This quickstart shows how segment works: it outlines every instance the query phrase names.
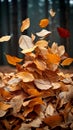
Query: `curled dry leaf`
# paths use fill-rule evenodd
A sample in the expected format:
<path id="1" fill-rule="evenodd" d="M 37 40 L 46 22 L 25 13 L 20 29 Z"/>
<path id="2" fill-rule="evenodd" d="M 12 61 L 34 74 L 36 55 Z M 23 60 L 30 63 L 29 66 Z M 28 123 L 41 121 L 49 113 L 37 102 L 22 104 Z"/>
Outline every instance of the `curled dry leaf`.
<path id="1" fill-rule="evenodd" d="M 3 110 L 4 111 L 12 107 L 11 106 L 11 105 L 6 103 L 0 102 L 0 110 Z"/>
<path id="2" fill-rule="evenodd" d="M 21 78 L 23 82 L 30 82 L 34 80 L 34 78 L 33 74 L 32 74 L 28 72 L 24 71 L 25 72 L 20 72 L 16 74 L 16 77 L 20 78 L 20 80 Z"/>
<path id="3" fill-rule="evenodd" d="M 58 46 L 58 44 L 54 42 L 51 47 L 51 49 L 52 53 L 57 54 L 60 56 L 62 56 L 65 52 L 65 47 L 62 45 Z"/>
<path id="4" fill-rule="evenodd" d="M 45 37 L 47 35 L 51 34 L 51 31 L 49 31 L 45 29 L 41 30 L 41 31 L 36 33 L 37 36 L 41 37 Z"/>
<path id="5" fill-rule="evenodd" d="M 13 97 L 10 102 L 10 106 L 11 105 L 13 109 L 13 113 L 15 114 L 19 112 L 23 103 L 23 99 L 25 99 L 21 96 L 23 95 L 18 95 L 14 97 Z"/>
<path id="6" fill-rule="evenodd" d="M 5 36 L 0 37 L 0 42 L 2 42 L 9 41 L 11 38 L 12 37 L 7 35 Z"/>
<path id="7" fill-rule="evenodd" d="M 30 27 L 30 20 L 31 19 L 27 18 L 26 19 L 22 21 L 21 29 L 21 33 L 22 32 Z"/>
<path id="8" fill-rule="evenodd" d="M 52 116 L 53 115 L 55 110 L 52 104 L 48 104 L 48 105 L 45 112 L 45 116 L 49 115 Z"/>
<path id="9" fill-rule="evenodd" d="M 19 39 L 19 47 L 24 50 L 31 48 L 34 46 L 32 42 L 32 41 L 31 37 L 30 37 L 26 35 L 21 35 Z"/>
<path id="10" fill-rule="evenodd" d="M 39 26 L 42 28 L 48 27 L 47 26 L 49 23 L 49 19 L 43 19 L 41 20 L 40 21 Z"/>
<path id="11" fill-rule="evenodd" d="M 48 46 L 48 42 L 45 40 L 39 40 L 34 44 L 36 45 L 40 48 L 44 48 Z"/>
<path id="12" fill-rule="evenodd" d="M 67 58 L 64 60 L 63 61 L 61 64 L 62 66 L 66 66 L 71 64 L 73 62 L 73 58 Z"/>
<path id="13" fill-rule="evenodd" d="M 47 90 L 51 88 L 52 87 L 51 83 L 47 80 L 41 79 L 35 79 L 34 82 L 37 88 L 41 90 Z"/>
<path id="14" fill-rule="evenodd" d="M 35 60 L 34 61 L 34 62 L 38 69 L 43 71 L 47 68 L 46 63 L 42 60 L 37 59 Z"/>
<path id="15" fill-rule="evenodd" d="M 0 117 L 6 116 L 5 115 L 7 112 L 8 111 L 0 110 Z"/>
<path id="16" fill-rule="evenodd" d="M 49 12 L 52 17 L 54 17 L 56 13 L 57 12 L 53 11 L 53 8 L 52 10 L 51 8 Z"/>
<path id="17" fill-rule="evenodd" d="M 60 56 L 56 54 L 54 54 L 48 53 L 46 57 L 47 57 L 48 62 L 52 64 L 59 64 L 61 59 L 60 60 Z"/>
<path id="18" fill-rule="evenodd" d="M 8 55 L 9 54 L 6 54 L 6 58 L 9 64 L 16 66 L 16 64 L 22 61 L 24 59 L 21 59 L 17 57 Z"/>

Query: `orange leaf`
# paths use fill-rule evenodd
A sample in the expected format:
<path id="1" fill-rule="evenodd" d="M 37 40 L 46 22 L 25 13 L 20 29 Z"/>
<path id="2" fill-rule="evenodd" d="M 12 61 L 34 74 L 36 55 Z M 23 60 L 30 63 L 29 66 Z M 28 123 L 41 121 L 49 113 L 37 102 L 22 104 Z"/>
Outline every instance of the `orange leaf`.
<path id="1" fill-rule="evenodd" d="M 31 107 L 32 107 L 39 104 L 44 104 L 44 103 L 40 97 L 38 97 L 33 99 L 29 102 L 28 106 Z"/>
<path id="2" fill-rule="evenodd" d="M 22 61 L 24 59 L 21 59 L 17 57 L 8 55 L 9 54 L 6 54 L 6 58 L 9 64 L 11 64 L 15 66 L 17 63 Z"/>
<path id="3" fill-rule="evenodd" d="M 27 90 L 28 94 L 34 96 L 39 96 L 40 94 L 40 93 L 37 89 L 33 88 L 31 88 Z"/>
<path id="4" fill-rule="evenodd" d="M 73 62 L 73 58 L 68 58 L 64 60 L 61 64 L 63 66 L 69 65 Z"/>
<path id="5" fill-rule="evenodd" d="M 7 103 L 0 102 L 0 110 L 4 110 L 4 111 L 12 107 L 11 106 L 10 104 L 5 104 Z"/>
<path id="6" fill-rule="evenodd" d="M 39 26 L 42 28 L 46 27 L 49 23 L 49 20 L 47 19 L 44 19 L 40 20 Z"/>
<path id="7" fill-rule="evenodd" d="M 22 32 L 28 28 L 29 28 L 30 24 L 30 19 L 28 18 L 22 21 L 21 29 L 21 33 Z"/>
<path id="8" fill-rule="evenodd" d="M 47 55 L 47 59 L 49 63 L 54 64 L 58 64 L 60 61 L 60 56 L 56 55 L 58 54 L 53 54 L 49 53 Z"/>
<path id="9" fill-rule="evenodd" d="M 63 117 L 59 115 L 55 115 L 51 116 L 44 118 L 44 122 L 48 125 L 53 128 L 59 125 L 63 122 Z"/>

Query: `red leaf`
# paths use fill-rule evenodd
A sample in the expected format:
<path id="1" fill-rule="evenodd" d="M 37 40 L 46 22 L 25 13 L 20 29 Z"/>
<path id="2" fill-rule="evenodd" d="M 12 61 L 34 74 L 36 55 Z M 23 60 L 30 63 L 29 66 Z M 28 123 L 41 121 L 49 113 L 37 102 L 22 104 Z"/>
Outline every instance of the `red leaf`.
<path id="1" fill-rule="evenodd" d="M 68 30 L 61 27 L 57 27 L 58 32 L 60 36 L 60 37 L 65 38 L 71 37 L 70 36 L 70 32 Z"/>

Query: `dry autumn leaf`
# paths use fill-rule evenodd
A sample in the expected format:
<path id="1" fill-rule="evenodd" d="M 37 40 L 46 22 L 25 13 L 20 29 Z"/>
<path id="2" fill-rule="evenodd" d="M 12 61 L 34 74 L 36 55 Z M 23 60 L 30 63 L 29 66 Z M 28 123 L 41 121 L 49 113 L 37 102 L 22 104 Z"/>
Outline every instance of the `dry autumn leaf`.
<path id="1" fill-rule="evenodd" d="M 39 26 L 42 28 L 48 27 L 47 26 L 49 23 L 49 19 L 45 18 L 45 19 L 40 20 Z"/>
<path id="2" fill-rule="evenodd" d="M 60 60 L 60 56 L 56 54 L 54 54 L 48 53 L 47 55 L 47 59 L 49 63 L 54 64 L 59 64 L 61 59 Z"/>
<path id="3" fill-rule="evenodd" d="M 9 41 L 11 38 L 12 37 L 7 35 L 5 36 L 0 37 L 0 42 L 2 42 Z"/>
<path id="4" fill-rule="evenodd" d="M 26 19 L 22 21 L 22 24 L 20 29 L 21 31 L 22 32 L 30 27 L 30 20 L 31 19 L 27 18 Z"/>
<path id="5" fill-rule="evenodd" d="M 40 79 L 35 79 L 34 82 L 37 88 L 41 90 L 47 90 L 51 88 L 52 87 L 49 81 L 48 80 Z"/>
<path id="6" fill-rule="evenodd" d="M 52 10 L 51 8 L 49 12 L 52 17 L 54 17 L 56 13 L 57 12 L 53 11 L 53 8 Z"/>
<path id="7" fill-rule="evenodd" d="M 8 55 L 9 54 L 6 54 L 6 58 L 9 64 L 13 64 L 11 65 L 17 66 L 15 65 L 23 60 L 24 59 L 21 59 L 17 57 Z"/>
<path id="8" fill-rule="evenodd" d="M 21 35 L 19 39 L 19 47 L 24 50 L 28 49 L 33 47 L 34 45 L 32 42 L 32 41 L 31 37 L 30 37 L 26 35 Z"/>
<path id="9" fill-rule="evenodd" d="M 49 31 L 45 29 L 41 30 L 41 31 L 36 33 L 37 36 L 41 37 L 45 37 L 47 35 L 51 34 L 51 31 Z"/>
<path id="10" fill-rule="evenodd" d="M 16 74 L 16 77 L 20 78 L 20 80 L 21 78 L 23 82 L 30 82 L 34 80 L 34 78 L 33 74 L 32 74 L 29 72 L 23 71 L 25 72 L 20 72 Z"/>
<path id="11" fill-rule="evenodd" d="M 61 64 L 62 66 L 66 66 L 71 64 L 73 62 L 73 58 L 66 58 Z"/>

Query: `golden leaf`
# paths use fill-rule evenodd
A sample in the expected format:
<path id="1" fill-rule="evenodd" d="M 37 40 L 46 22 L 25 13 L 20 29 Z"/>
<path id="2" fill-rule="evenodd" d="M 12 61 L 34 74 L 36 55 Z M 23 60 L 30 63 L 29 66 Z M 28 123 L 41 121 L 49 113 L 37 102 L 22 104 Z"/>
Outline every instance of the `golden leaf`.
<path id="1" fill-rule="evenodd" d="M 0 38 L 0 42 L 2 42 L 9 41 L 11 37 L 12 36 L 5 35 L 7 36 L 3 36 Z"/>
<path id="2" fill-rule="evenodd" d="M 47 68 L 46 64 L 43 60 L 39 60 L 37 59 L 35 60 L 34 61 L 34 62 L 38 69 L 43 71 Z"/>
<path id="3" fill-rule="evenodd" d="M 23 80 L 23 82 L 30 82 L 34 80 L 34 78 L 33 74 L 32 74 L 29 72 L 23 71 L 25 72 L 20 72 L 16 74 L 16 78 L 17 77 Z"/>
<path id="4" fill-rule="evenodd" d="M 41 20 L 40 21 L 39 26 L 42 28 L 46 27 L 49 23 L 49 19 L 43 19 Z"/>
<path id="5" fill-rule="evenodd" d="M 59 63 L 61 59 L 59 58 L 61 57 L 56 54 L 54 54 L 48 53 L 47 55 L 47 59 L 49 63 L 54 64 L 58 64 Z"/>
<path id="6" fill-rule="evenodd" d="M 3 103 L 5 102 L 0 102 L 0 110 L 3 110 L 4 111 L 12 107 L 11 106 L 10 104 Z"/>
<path id="7" fill-rule="evenodd" d="M 6 58 L 9 64 L 13 64 L 11 65 L 17 66 L 15 65 L 23 60 L 24 59 L 21 59 L 17 57 L 8 55 L 9 54 L 6 54 Z"/>
<path id="8" fill-rule="evenodd" d="M 21 33 L 22 32 L 28 28 L 29 28 L 30 24 L 30 20 L 31 19 L 27 18 L 26 19 L 22 21 L 21 29 Z"/>
<path id="9" fill-rule="evenodd" d="M 73 58 L 67 58 L 60 64 L 63 66 L 69 65 L 73 62 Z"/>
<path id="10" fill-rule="evenodd" d="M 45 40 L 39 40 L 34 44 L 41 48 L 47 47 L 48 46 L 48 42 Z"/>

